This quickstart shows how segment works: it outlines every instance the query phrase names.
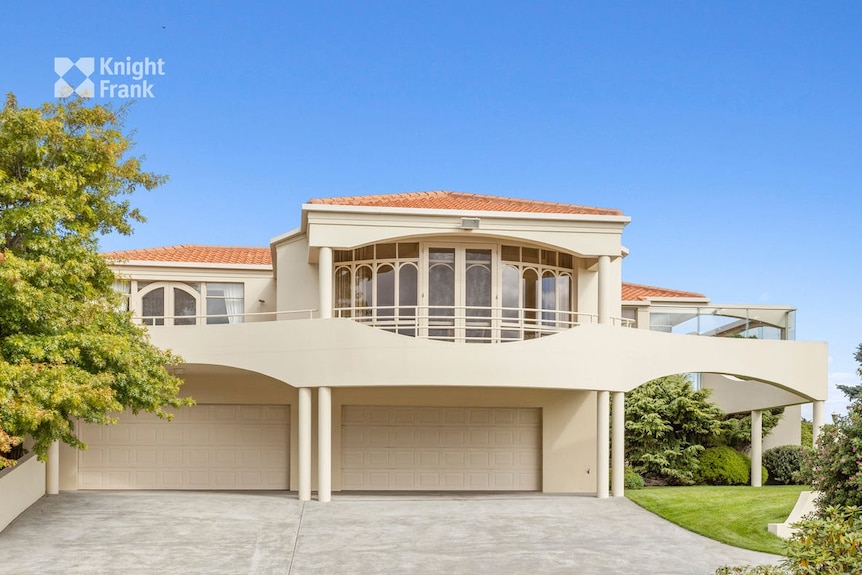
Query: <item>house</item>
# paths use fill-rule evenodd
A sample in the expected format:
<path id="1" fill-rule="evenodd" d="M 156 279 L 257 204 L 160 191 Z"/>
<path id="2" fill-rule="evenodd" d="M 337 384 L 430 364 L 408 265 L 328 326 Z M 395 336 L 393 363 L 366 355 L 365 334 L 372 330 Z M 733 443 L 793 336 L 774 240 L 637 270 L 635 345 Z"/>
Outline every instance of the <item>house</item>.
<path id="1" fill-rule="evenodd" d="M 147 415 L 123 415 L 117 426 L 80 425 L 79 433 L 90 449 L 78 452 L 64 447 L 53 472 L 61 489 L 291 489 L 303 500 L 329 501 L 332 491 L 471 490 L 622 494 L 624 394 L 652 378 L 677 373 L 693 374 L 695 384 L 715 388 L 714 399 L 728 412 L 753 412 L 752 455 L 757 468 L 763 446 L 759 424 L 762 410 L 785 405 L 798 423 L 799 405 L 813 402 L 816 429 L 822 426 L 828 354 L 824 343 L 795 341 L 795 309 L 782 307 L 713 304 L 701 294 L 623 283 L 621 271 L 627 251 L 620 241 L 629 218 L 617 210 L 441 191 L 312 200 L 302 207 L 301 227 L 276 237 L 264 248 L 177 246 L 105 254 L 122 279 L 117 283 L 136 319 L 148 326 L 154 343 L 182 355 L 185 363 L 172 367 L 198 405 L 178 412 L 172 424 Z M 779 432 L 785 442 L 798 442 L 798 424 Z"/>

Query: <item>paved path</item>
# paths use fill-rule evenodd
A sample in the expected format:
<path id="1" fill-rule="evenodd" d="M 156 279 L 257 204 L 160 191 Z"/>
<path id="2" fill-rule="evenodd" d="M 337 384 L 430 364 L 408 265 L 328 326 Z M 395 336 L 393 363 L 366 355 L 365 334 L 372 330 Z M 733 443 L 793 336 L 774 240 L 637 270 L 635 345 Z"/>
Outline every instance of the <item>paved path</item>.
<path id="1" fill-rule="evenodd" d="M 773 563 L 778 557 L 730 547 L 695 535 L 644 511 L 626 499 L 598 500 L 592 497 L 540 495 L 418 496 L 335 495 L 331 504 L 300 503 L 292 493 L 189 492 L 72 492 L 42 499 L 0 534 L 0 573 L 20 575 L 75 574 L 359 574 L 445 574 L 502 573 L 589 575 L 624 574 L 710 575 L 720 564 Z"/>

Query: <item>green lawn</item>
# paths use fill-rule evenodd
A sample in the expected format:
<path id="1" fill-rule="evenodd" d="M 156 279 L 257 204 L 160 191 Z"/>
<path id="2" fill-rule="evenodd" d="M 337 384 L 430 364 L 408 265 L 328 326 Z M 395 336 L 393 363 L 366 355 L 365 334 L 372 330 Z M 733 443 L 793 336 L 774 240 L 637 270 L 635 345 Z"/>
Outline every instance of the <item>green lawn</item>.
<path id="1" fill-rule="evenodd" d="M 694 486 L 690 487 L 654 487 L 641 490 L 626 490 L 626 497 L 646 509 L 686 529 L 721 542 L 742 548 L 776 554 L 783 554 L 783 541 L 767 531 L 767 524 L 785 521 L 796 502 L 800 492 L 810 488 L 803 486 L 766 486 L 758 488 L 743 486 Z"/>

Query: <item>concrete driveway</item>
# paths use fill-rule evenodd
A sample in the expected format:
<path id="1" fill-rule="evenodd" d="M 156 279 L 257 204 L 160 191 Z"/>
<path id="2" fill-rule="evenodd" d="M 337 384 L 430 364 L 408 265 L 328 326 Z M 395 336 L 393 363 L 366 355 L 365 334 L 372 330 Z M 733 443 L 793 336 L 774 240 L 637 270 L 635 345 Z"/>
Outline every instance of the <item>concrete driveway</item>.
<path id="1" fill-rule="evenodd" d="M 583 496 L 521 495 L 336 495 L 330 504 L 300 503 L 294 494 L 257 492 L 71 492 L 41 499 L 0 534 L 0 573 L 17 574 L 231 574 L 369 574 L 374 573 L 471 574 L 476 573 L 581 574 L 710 574 L 722 564 L 771 563 L 778 557 L 733 548 L 692 534 L 644 511 L 626 499 L 599 500 Z"/>

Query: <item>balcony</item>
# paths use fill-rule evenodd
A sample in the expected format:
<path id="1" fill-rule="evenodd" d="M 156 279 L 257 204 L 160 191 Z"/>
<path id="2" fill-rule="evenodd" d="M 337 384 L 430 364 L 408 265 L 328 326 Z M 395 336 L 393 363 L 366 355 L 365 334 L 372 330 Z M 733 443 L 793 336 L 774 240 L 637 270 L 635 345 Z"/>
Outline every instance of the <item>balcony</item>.
<path id="1" fill-rule="evenodd" d="M 413 338 L 465 343 L 503 343 L 536 339 L 556 334 L 581 325 L 598 324 L 598 314 L 529 308 L 459 306 L 412 306 L 408 308 L 381 308 L 359 307 L 339 308 L 333 309 L 333 317 L 351 319 L 359 324 Z M 134 321 L 152 326 L 224 325 L 228 324 L 315 319 L 320 317 L 317 309 L 235 314 L 214 314 L 195 316 L 157 316 L 133 317 Z M 612 316 L 611 325 L 623 327 L 634 327 L 634 320 Z"/>
<path id="2" fill-rule="evenodd" d="M 790 307 L 774 306 L 717 305 L 699 306 L 681 306 L 653 304 L 649 313 L 651 330 L 669 333 L 718 337 L 732 337 L 752 339 L 783 340 L 795 340 L 796 310 Z"/>

